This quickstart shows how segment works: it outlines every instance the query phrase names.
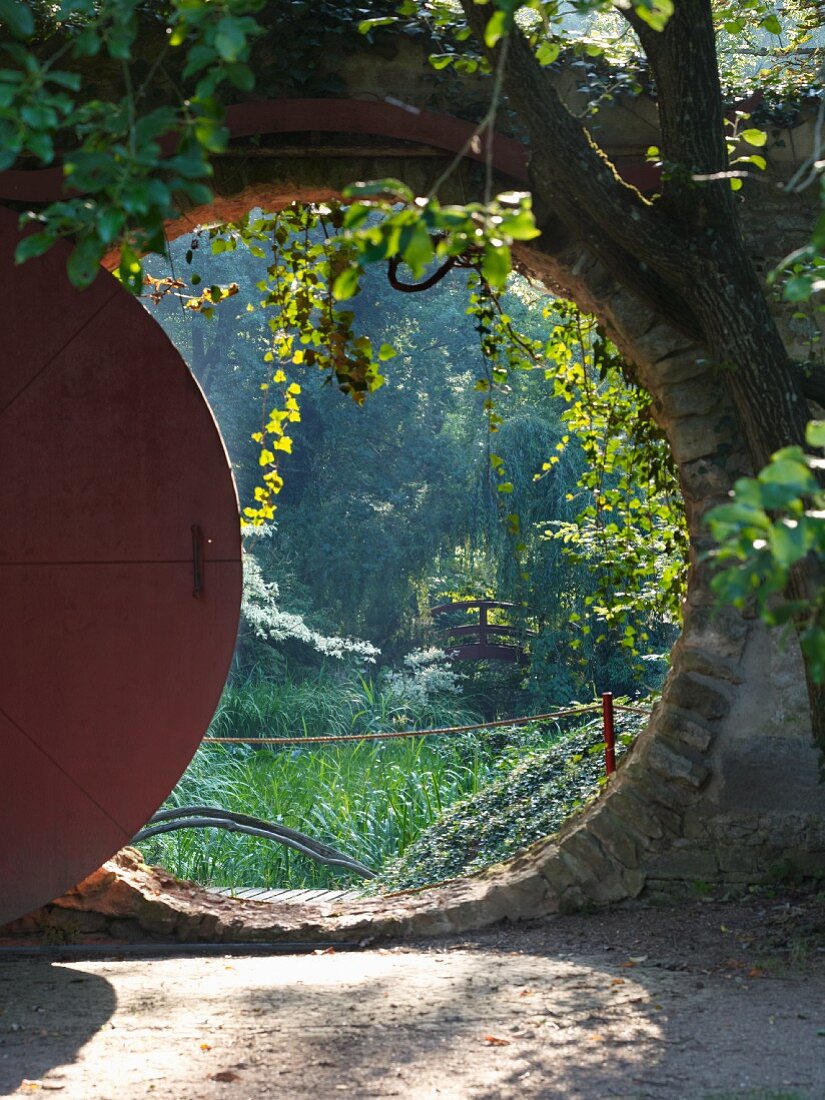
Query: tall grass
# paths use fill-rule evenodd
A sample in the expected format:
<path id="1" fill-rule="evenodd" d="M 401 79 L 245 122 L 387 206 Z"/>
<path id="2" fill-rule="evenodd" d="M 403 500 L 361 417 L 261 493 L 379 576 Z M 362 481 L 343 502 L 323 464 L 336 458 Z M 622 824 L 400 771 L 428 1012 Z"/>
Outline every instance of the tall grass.
<path id="1" fill-rule="evenodd" d="M 208 732 L 214 737 L 303 736 L 341 735 L 356 732 L 379 732 L 408 725 L 423 728 L 435 726 L 469 724 L 480 720 L 477 713 L 458 695 L 443 693 L 428 698 L 413 700 L 373 678 L 358 673 L 336 674 L 323 667 L 300 676 L 290 672 L 276 680 L 256 672 L 243 682 L 229 681 Z"/>
<path id="2" fill-rule="evenodd" d="M 557 726 L 502 729 L 441 737 L 271 747 L 202 744 L 166 806 L 211 805 L 293 827 L 348 853 L 377 871 L 397 858 L 456 803 L 473 796 L 514 769 L 525 754 L 548 748 L 561 736 Z M 209 732 L 214 736 L 318 736 L 470 724 L 478 719 L 458 694 L 405 695 L 397 686 L 359 676 L 333 676 L 323 669 L 303 679 L 268 680 L 259 675 L 242 684 L 228 685 Z M 177 875 L 211 885 L 318 888 L 362 882 L 352 873 L 323 865 L 271 841 L 214 829 L 189 829 L 148 839 L 140 846 L 147 861 L 164 866 Z"/>
<path id="3" fill-rule="evenodd" d="M 433 746 L 421 739 L 272 749 L 202 745 L 168 802 L 169 806 L 208 804 L 270 820 L 298 829 L 342 849 L 378 871 L 386 859 L 400 853 L 451 804 L 479 790 L 495 773 L 495 764 L 479 739 L 462 738 L 460 744 Z M 146 860 L 165 866 L 179 876 L 210 884 L 230 886 L 257 885 L 321 887 L 358 879 L 268 841 L 212 829 L 183 831 L 152 838 L 141 846 Z"/>

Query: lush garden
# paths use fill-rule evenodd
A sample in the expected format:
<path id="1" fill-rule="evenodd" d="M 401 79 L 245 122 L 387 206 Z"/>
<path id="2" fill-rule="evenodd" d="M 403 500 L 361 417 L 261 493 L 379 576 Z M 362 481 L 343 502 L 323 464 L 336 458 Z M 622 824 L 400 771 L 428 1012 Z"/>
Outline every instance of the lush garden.
<path id="1" fill-rule="evenodd" d="M 638 698 L 658 689 L 673 634 L 682 542 L 671 484 L 642 467 L 637 478 L 613 442 L 600 449 L 606 419 L 634 400 L 621 378 L 617 357 L 589 321 L 521 279 L 512 279 L 496 322 L 533 350 L 503 386 L 478 350 L 492 322 L 467 307 L 467 275 L 458 272 L 425 295 L 399 295 L 375 272 L 352 303 L 352 324 L 384 350 L 386 383 L 355 408 L 319 371 L 293 365 L 294 423 L 277 468 L 283 483 L 274 520 L 245 529 L 245 594 L 238 646 L 225 692 L 208 734 L 213 738 L 249 738 L 252 744 L 204 744 L 170 798 L 169 806 L 210 805 L 280 823 L 333 845 L 379 872 L 378 888 L 419 885 L 490 865 L 556 828 L 603 783 L 602 728 L 593 715 L 423 738 L 300 744 L 306 738 L 463 726 L 557 710 L 606 690 Z M 191 309 L 192 287 L 154 290 L 153 310 L 196 372 L 216 411 L 233 462 L 242 506 L 262 499 L 260 425 L 271 412 L 270 324 L 260 301 L 272 269 L 240 231 L 186 238 L 171 245 L 168 263 L 151 266 L 152 278 L 209 284 L 238 290 Z M 186 877 L 218 885 L 324 886 L 358 879 L 267 841 L 211 829 L 191 829 L 152 838 L 143 844 L 144 855 Z M 511 623 L 529 654 L 526 663 L 452 662 L 444 655 L 449 640 L 429 609 L 442 601 L 483 598 L 505 600 L 511 609 L 492 613 L 492 623 Z M 600 399 L 584 414 L 573 398 L 577 387 L 599 378 Z M 618 504 L 634 500 L 635 526 L 618 519 Z M 634 561 L 635 573 L 620 589 L 619 561 Z M 547 347 L 556 349 L 557 374 L 542 366 Z M 290 745 L 254 745 L 261 736 L 294 739 Z M 560 351 L 574 328 L 578 343 L 572 355 Z M 469 613 L 459 612 L 452 625 L 469 624 Z"/>
<path id="2" fill-rule="evenodd" d="M 601 716 L 587 714 L 554 721 L 491 728 L 456 734 L 324 744 L 274 746 L 203 744 L 169 800 L 168 806 L 210 805 L 282 824 L 330 844 L 379 872 L 378 888 L 398 888 L 422 885 L 493 864 L 559 827 L 565 817 L 598 792 L 605 776 Z M 358 731 L 407 729 L 409 723 L 424 729 L 482 720 L 445 693 L 418 706 L 409 697 L 401 707 L 398 692 L 360 676 L 335 682 L 330 674 L 318 673 L 302 682 L 229 684 L 210 731 L 218 737 L 285 733 L 287 717 L 300 715 L 307 738 L 322 729 L 331 737 Z M 260 885 L 322 887 L 359 881 L 353 874 L 320 864 L 277 844 L 223 831 L 189 829 L 145 840 L 142 847 L 147 859 L 197 881 L 224 886 Z M 635 716 L 620 720 L 620 753 L 639 723 Z"/>
<path id="3" fill-rule="evenodd" d="M 764 621 L 792 624 L 802 643 L 815 736 L 824 747 L 825 617 L 821 457 L 825 428 L 810 419 L 805 397 L 823 401 L 816 345 L 825 218 L 784 258 L 766 253 L 770 291 L 757 276 L 740 223 L 741 200 L 790 171 L 779 134 L 815 105 L 823 27 L 818 6 L 710 5 L 640 0 L 611 13 L 589 0 L 570 12 L 538 0 L 481 2 L 329 4 L 318 22 L 304 4 L 262 5 L 257 1 L 0 3 L 3 38 L 0 168 L 62 165 L 69 188 L 59 200 L 22 214 L 31 231 L 17 246 L 17 260 L 36 257 L 64 238 L 74 242 L 67 275 L 80 288 L 94 280 L 102 256 L 119 251 L 118 277 L 132 293 L 145 292 L 217 410 L 237 477 L 243 513 L 255 528 L 246 539 L 246 589 L 238 651 L 213 733 L 307 735 L 393 724 L 432 725 L 445 710 L 479 718 L 542 711 L 609 689 L 635 697 L 657 690 L 678 621 L 687 543 L 674 462 L 659 425 L 704 415 L 702 385 L 679 397 L 645 368 L 680 356 L 684 339 L 694 340 L 726 391 L 725 438 L 706 442 L 727 487 L 731 453 L 759 477 L 737 480 L 733 499 L 710 518 L 725 569 L 713 579 L 718 599 L 741 608 L 753 600 Z M 533 194 L 494 191 L 489 170 L 482 201 L 443 206 L 438 182 L 424 197 L 392 178 L 351 185 L 345 206 L 299 207 L 206 229 L 172 245 L 165 263 L 140 259 L 164 248 L 164 225 L 212 198 L 210 158 L 229 143 L 221 98 L 339 94 L 319 56 L 329 51 L 332 66 L 366 42 L 378 58 L 395 34 L 421 43 L 447 93 L 468 81 L 479 132 L 509 127 L 530 142 Z M 530 752 L 561 753 L 546 730 L 542 748 L 480 735 L 477 751 L 412 746 L 317 753 L 318 772 L 367 774 L 366 756 L 419 751 L 421 763 L 408 767 L 436 811 L 414 829 L 446 831 L 451 805 L 498 790 L 506 806 Z M 442 668 L 419 690 L 425 669 L 404 664 L 413 654 L 445 646 L 429 611 L 433 604 L 456 598 L 496 598 L 511 603 L 510 620 L 531 638 L 526 669 Z M 658 105 L 661 145 L 646 149 L 660 191 L 648 196 L 622 184 L 596 116 L 620 100 Z M 254 787 L 239 775 L 309 758 L 298 744 L 295 754 L 232 748 L 218 761 L 199 755 L 172 799 Z M 603 321 L 637 360 L 625 365 L 597 320 L 512 274 L 514 253 L 528 241 L 583 301 L 596 301 Z M 811 338 L 803 360 L 789 360 L 776 319 L 778 292 Z M 783 183 L 794 196 L 815 191 L 823 169 L 816 148 Z M 383 278 L 400 267 L 403 280 L 433 284 L 426 294 L 397 294 Z M 640 310 L 671 346 L 650 342 L 652 362 L 635 329 Z M 154 852 L 181 871 L 183 837 Z M 502 849 L 481 838 L 469 860 L 498 858 Z M 608 280 L 577 282 L 593 258 Z M 621 295 L 631 302 L 626 318 L 602 304 Z M 188 841 L 194 851 L 214 844 L 212 836 Z M 269 814 L 291 812 L 264 799 Z M 587 756 L 571 743 L 565 759 Z"/>

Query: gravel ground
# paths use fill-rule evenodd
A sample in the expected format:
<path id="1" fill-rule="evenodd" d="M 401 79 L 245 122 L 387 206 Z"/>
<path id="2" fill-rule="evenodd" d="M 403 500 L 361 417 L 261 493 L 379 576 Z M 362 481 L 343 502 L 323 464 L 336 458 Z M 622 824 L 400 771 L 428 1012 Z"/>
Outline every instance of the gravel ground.
<path id="1" fill-rule="evenodd" d="M 494 1098 L 502 1097 L 639 1098 L 794 1100 L 825 1097 L 825 897 L 808 893 L 750 897 L 738 902 L 695 902 L 677 907 L 636 907 L 501 929 L 478 937 L 334 953 L 257 957 L 228 956 L 67 960 L 0 956 L 0 1096 L 58 1095 L 79 1100 L 132 1100 L 169 1095 L 194 1100 L 313 1097 Z"/>

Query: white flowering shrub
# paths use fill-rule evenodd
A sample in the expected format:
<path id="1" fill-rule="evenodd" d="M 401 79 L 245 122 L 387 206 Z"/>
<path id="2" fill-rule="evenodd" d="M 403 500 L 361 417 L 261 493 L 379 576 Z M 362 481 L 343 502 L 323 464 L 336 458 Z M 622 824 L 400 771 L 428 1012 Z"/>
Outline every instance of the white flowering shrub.
<path id="1" fill-rule="evenodd" d="M 243 590 L 241 612 L 243 618 L 253 634 L 260 639 L 273 642 L 295 640 L 302 642 L 324 656 L 341 659 L 347 656 L 356 657 L 366 663 L 373 663 L 381 650 L 367 642 L 351 638 L 325 635 L 309 627 L 301 615 L 283 610 L 279 605 L 279 590 L 277 582 L 265 580 L 260 566 L 251 551 L 243 551 Z"/>
<path id="2" fill-rule="evenodd" d="M 444 651 L 434 646 L 427 649 L 413 651 L 404 658 L 404 667 L 399 670 L 391 670 L 385 673 L 385 685 L 388 691 L 397 698 L 399 702 L 412 706 L 422 706 L 431 703 L 436 697 L 446 695 L 459 695 L 461 691 L 461 683 L 466 677 L 456 672 Z"/>

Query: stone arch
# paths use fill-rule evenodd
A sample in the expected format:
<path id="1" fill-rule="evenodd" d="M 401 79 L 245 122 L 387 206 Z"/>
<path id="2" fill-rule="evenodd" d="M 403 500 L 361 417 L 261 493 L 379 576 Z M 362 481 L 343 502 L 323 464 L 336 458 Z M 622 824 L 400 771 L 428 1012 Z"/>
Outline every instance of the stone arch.
<path id="1" fill-rule="evenodd" d="M 605 904 L 636 896 L 653 884 L 672 881 L 749 882 L 766 879 L 777 860 L 786 860 L 803 872 L 820 867 L 825 853 L 825 796 L 819 787 L 798 650 L 791 639 L 783 650 L 756 621 L 732 610 L 714 612 L 702 552 L 708 544 L 702 517 L 749 469 L 730 403 L 701 346 L 669 327 L 617 282 L 581 247 L 560 252 L 537 247 L 520 251 L 520 259 L 530 269 L 598 316 L 634 367 L 638 380 L 653 396 L 655 414 L 667 433 L 679 470 L 691 534 L 693 556 L 683 632 L 674 650 L 672 668 L 648 726 L 601 796 L 552 838 L 536 843 L 510 863 L 468 879 L 383 903 L 361 903 L 336 921 L 310 921 L 306 927 L 349 936 L 379 928 L 390 934 L 464 930 L 501 920 L 539 916 L 587 904 Z M 337 189 L 302 183 L 295 178 L 222 188 L 215 203 L 170 226 L 171 234 L 210 213 L 221 220 L 255 204 L 336 197 Z M 255 105 L 237 135 L 273 132 L 272 105 Z M 368 104 L 341 116 L 351 134 L 388 105 Z M 494 163 L 523 181 L 512 147 L 494 147 Z M 8 173 L 0 177 L 0 199 L 23 184 Z M 405 140 L 415 140 L 405 111 Z M 318 117 L 308 109 L 302 124 Z M 465 138 L 473 124 L 463 123 Z"/>
<path id="2" fill-rule="evenodd" d="M 804 872 L 816 869 L 825 853 L 825 797 L 817 782 L 817 758 L 811 740 L 801 663 L 794 639 L 778 646 L 757 621 L 732 610 L 715 613 L 702 554 L 709 544 L 702 520 L 707 509 L 723 500 L 737 478 L 750 472 L 731 404 L 702 347 L 660 321 L 651 310 L 613 280 L 594 258 L 579 248 L 558 254 L 543 250 L 522 247 L 517 258 L 532 273 L 564 291 L 603 322 L 654 399 L 654 413 L 667 434 L 678 466 L 692 540 L 692 562 L 683 631 L 674 649 L 672 669 L 648 726 L 602 796 L 549 840 L 538 842 L 509 864 L 466 880 L 431 889 L 370 914 L 370 906 L 360 907 L 366 926 L 376 919 L 391 934 L 467 929 L 507 918 L 518 919 L 638 896 L 646 888 L 693 880 L 731 884 L 766 880 L 783 860 Z"/>

